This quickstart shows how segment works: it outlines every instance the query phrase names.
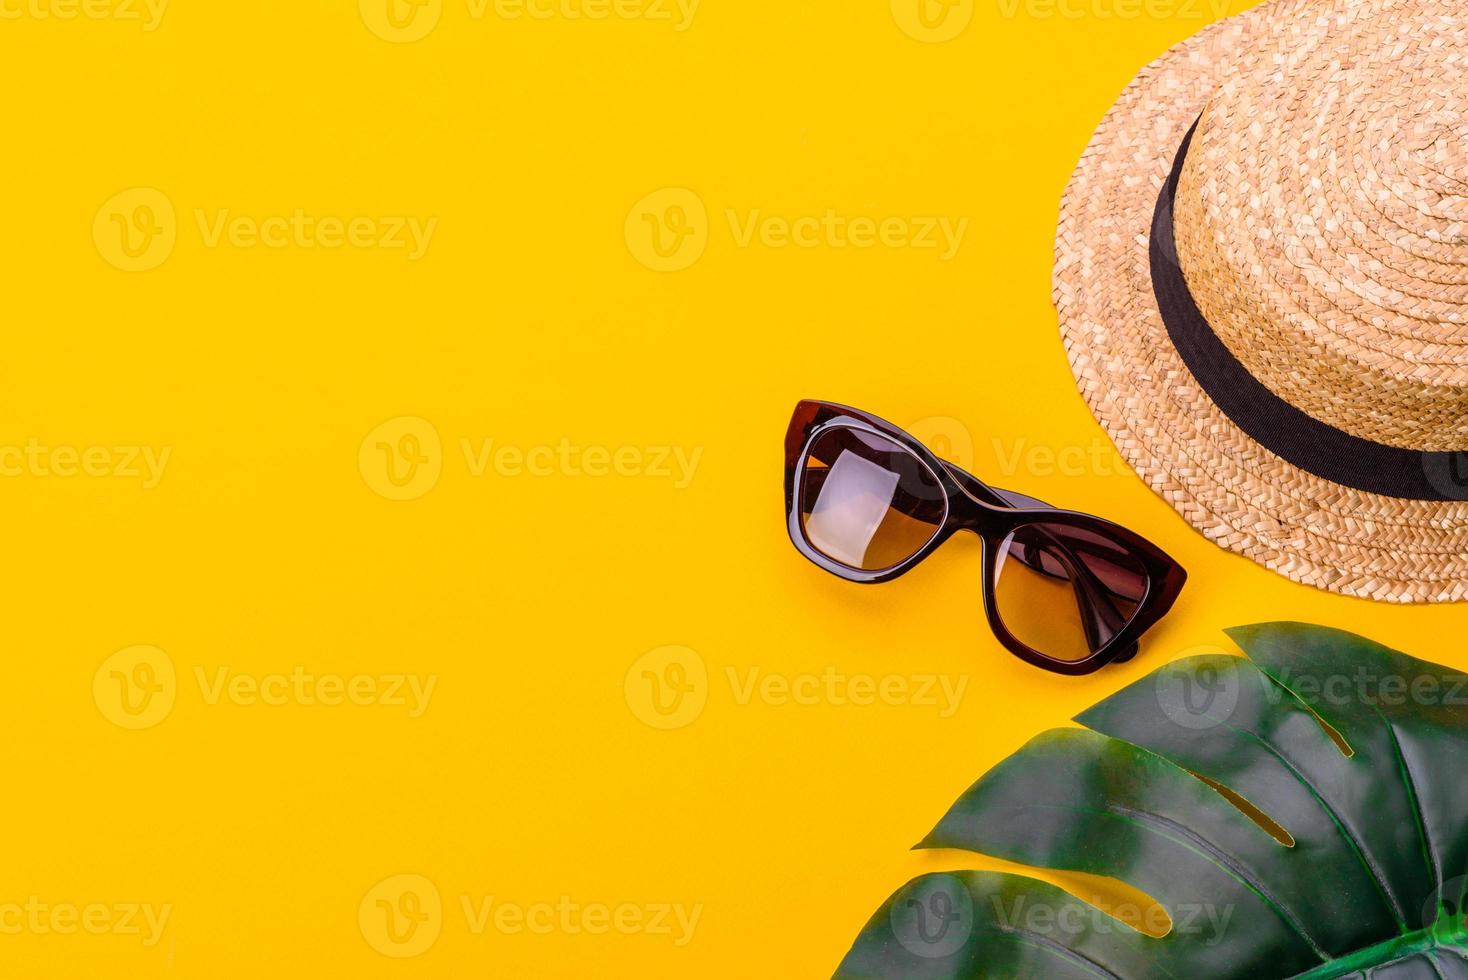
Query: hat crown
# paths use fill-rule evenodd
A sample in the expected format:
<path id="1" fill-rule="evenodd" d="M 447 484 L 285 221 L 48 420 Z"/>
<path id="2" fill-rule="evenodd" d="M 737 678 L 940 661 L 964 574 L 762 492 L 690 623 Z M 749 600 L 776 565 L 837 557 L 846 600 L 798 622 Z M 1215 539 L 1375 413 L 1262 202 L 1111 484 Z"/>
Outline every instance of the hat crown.
<path id="1" fill-rule="evenodd" d="M 1468 23 L 1461 5 L 1435 0 L 1340 2 L 1326 9 L 1330 30 L 1306 29 L 1282 59 L 1277 52 L 1243 51 L 1236 72 L 1216 91 L 1199 120 L 1173 202 L 1176 258 L 1201 313 L 1232 354 L 1274 394 L 1322 422 L 1375 443 L 1427 451 L 1468 450 Z"/>
<path id="2" fill-rule="evenodd" d="M 1423 190 L 1436 199 L 1440 209 L 1434 216 L 1453 225 L 1445 231 L 1447 243 L 1457 246 L 1468 246 L 1468 109 L 1438 109 L 1422 121 L 1422 130 L 1406 149 L 1406 169 L 1421 176 Z"/>

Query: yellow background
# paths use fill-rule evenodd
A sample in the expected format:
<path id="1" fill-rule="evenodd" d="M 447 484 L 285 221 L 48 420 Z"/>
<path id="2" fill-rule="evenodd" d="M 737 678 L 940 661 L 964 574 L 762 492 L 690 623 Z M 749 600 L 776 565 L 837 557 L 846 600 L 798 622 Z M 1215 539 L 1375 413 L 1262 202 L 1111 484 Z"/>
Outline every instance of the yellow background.
<path id="1" fill-rule="evenodd" d="M 1094 124 L 1139 66 L 1218 15 L 1211 0 L 964 0 L 949 9 L 828 0 L 705 0 L 687 22 L 672 4 L 617 6 L 608 17 L 515 17 L 449 0 L 394 11 L 423 37 L 396 41 L 385 10 L 347 0 L 172 1 L 153 31 L 102 0 L 78 8 L 3 0 L 0 248 L 6 292 L 0 446 L 168 448 L 158 485 L 118 473 L 61 477 L 28 465 L 0 482 L 6 532 L 5 834 L 0 901 L 171 907 L 163 936 L 0 934 L 0 974 L 17 977 L 796 977 L 829 975 L 872 910 L 913 873 L 997 862 L 907 852 L 970 781 L 1026 739 L 1237 623 L 1288 617 L 1344 626 L 1461 667 L 1465 609 L 1377 606 L 1300 587 L 1206 542 L 1123 468 L 1075 392 L 1047 297 L 1058 196 Z M 1033 670 L 1002 651 L 980 618 L 978 544 L 959 539 L 906 579 L 875 589 L 840 583 L 795 555 L 782 527 L 781 437 L 799 397 L 842 400 L 922 431 L 999 484 L 1109 517 L 1147 534 L 1191 570 L 1187 591 L 1133 663 L 1076 681 Z M 229 215 L 437 219 L 429 250 L 211 244 L 198 223 Z M 741 244 L 734 228 L 757 208 L 763 216 L 969 219 L 956 256 L 917 247 Z M 196 677 L 413 674 L 436 681 L 427 709 L 206 699 Z M 691 942 L 661 933 L 471 930 L 460 905 L 461 901 L 697 908 Z M 966 678 L 960 708 L 741 698 L 728 672 L 795 679 L 833 669 L 845 676 Z M 142 645 L 176 668 L 162 720 L 136 729 L 114 724 L 109 657 Z M 405 959 L 381 954 L 371 919 L 381 881 L 426 881 L 441 905 Z M 622 475 L 469 468 L 470 445 L 626 450 Z M 664 678 L 672 658 L 705 669 L 676 728 L 651 725 L 642 668 Z M 394 501 L 373 454 L 420 429 L 420 418 L 441 441 L 419 444 L 424 485 Z M 159 231 L 153 269 L 123 272 L 114 215 Z M 658 272 L 644 214 L 681 225 L 690 250 Z M 702 454 L 686 487 L 651 464 L 658 446 Z M 137 187 L 160 192 L 175 215 L 137 212 Z"/>

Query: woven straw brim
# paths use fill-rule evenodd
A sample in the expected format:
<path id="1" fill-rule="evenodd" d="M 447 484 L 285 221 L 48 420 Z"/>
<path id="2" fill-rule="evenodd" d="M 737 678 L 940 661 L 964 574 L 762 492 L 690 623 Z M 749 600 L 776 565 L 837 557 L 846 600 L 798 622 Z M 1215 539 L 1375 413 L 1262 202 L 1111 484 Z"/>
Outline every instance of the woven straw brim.
<path id="1" fill-rule="evenodd" d="M 1313 0 L 1278 0 L 1218 23 L 1171 50 L 1140 73 L 1109 112 L 1092 138 L 1063 197 L 1057 239 L 1054 299 L 1068 356 L 1083 396 L 1121 453 L 1149 485 L 1207 537 L 1296 581 L 1344 594 L 1394 602 L 1445 602 L 1468 597 L 1468 502 L 1410 500 L 1362 492 L 1324 480 L 1275 456 L 1244 433 L 1202 392 L 1173 346 L 1152 289 L 1148 237 L 1160 193 L 1186 133 L 1244 59 L 1281 59 L 1331 26 L 1333 5 Z"/>

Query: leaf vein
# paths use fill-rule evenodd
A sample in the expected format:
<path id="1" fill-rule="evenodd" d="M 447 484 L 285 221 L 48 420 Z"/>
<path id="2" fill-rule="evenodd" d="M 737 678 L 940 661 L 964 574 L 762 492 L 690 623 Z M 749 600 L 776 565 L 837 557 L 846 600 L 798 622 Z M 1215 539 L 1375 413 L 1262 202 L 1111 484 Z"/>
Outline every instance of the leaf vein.
<path id="1" fill-rule="evenodd" d="M 1143 824 L 1166 828 L 1181 836 L 1204 852 L 1221 867 L 1258 894 L 1310 947 L 1315 954 L 1323 961 L 1331 959 L 1330 955 L 1317 944 L 1294 914 L 1254 875 L 1239 862 L 1205 838 L 1180 823 L 1163 816 L 1130 808 L 1117 804 L 1107 803 L 1108 809 L 1134 819 Z M 1158 829 L 1154 828 L 1154 832 L 1169 836 Z"/>
<path id="2" fill-rule="evenodd" d="M 1023 929 L 998 924 L 999 930 L 1012 936 L 1017 940 L 1035 945 L 1061 958 L 1070 960 L 1110 980 L 1123 980 L 1120 976 L 1087 956 L 1048 937 Z"/>

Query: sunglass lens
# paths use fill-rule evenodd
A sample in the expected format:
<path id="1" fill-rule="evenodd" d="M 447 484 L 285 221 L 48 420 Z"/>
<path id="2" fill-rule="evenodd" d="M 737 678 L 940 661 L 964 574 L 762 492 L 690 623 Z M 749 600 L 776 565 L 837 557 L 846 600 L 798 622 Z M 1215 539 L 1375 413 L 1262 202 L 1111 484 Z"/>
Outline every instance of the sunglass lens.
<path id="1" fill-rule="evenodd" d="M 873 571 L 894 567 L 916 555 L 938 532 L 947 514 L 947 497 L 934 474 L 921 459 L 893 440 L 867 431 L 840 427 L 819 434 L 809 446 L 799 489 L 802 527 L 807 541 L 828 558 L 854 569 Z"/>
<path id="2" fill-rule="evenodd" d="M 1147 594 L 1148 580 L 1144 565 L 1120 543 L 1097 531 L 1063 524 L 1036 523 L 1018 528 L 1008 536 L 1001 549 L 994 591 L 1000 620 L 1014 637 L 1035 651 L 1054 660 L 1073 663 L 1088 659 L 1130 623 Z"/>

